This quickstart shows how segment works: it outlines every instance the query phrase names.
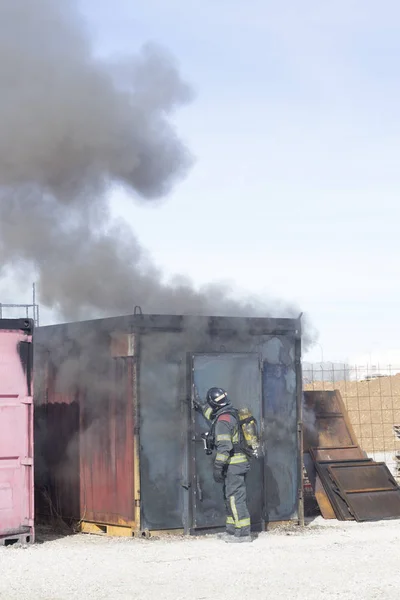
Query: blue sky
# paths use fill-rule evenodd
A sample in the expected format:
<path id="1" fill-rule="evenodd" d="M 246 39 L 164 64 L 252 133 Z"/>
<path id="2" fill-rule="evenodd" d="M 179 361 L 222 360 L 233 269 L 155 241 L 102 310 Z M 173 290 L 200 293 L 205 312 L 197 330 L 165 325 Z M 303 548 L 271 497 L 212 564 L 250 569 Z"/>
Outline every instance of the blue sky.
<path id="1" fill-rule="evenodd" d="M 400 5 L 396 0 L 323 2 L 319 1 L 219 0 L 147 0 L 143 2 L 100 0 L 79 0 L 99 55 L 134 53 L 147 40 L 163 44 L 175 55 L 182 73 L 195 89 L 196 99 L 175 117 L 177 128 L 197 160 L 187 179 L 158 207 L 139 206 L 118 191 L 111 196 L 115 212 L 131 223 L 142 244 L 167 275 L 188 274 L 196 285 L 221 279 L 231 281 L 244 292 L 295 303 L 308 313 L 317 329 L 325 360 L 364 362 L 368 360 L 400 364 L 397 323 L 400 289 L 398 275 L 400 210 L 399 205 L 400 173 L 398 165 L 400 134 L 399 104 Z M 322 349 L 317 345 L 308 358 L 319 360 Z M 221 236 L 209 234 L 218 226 Z"/>

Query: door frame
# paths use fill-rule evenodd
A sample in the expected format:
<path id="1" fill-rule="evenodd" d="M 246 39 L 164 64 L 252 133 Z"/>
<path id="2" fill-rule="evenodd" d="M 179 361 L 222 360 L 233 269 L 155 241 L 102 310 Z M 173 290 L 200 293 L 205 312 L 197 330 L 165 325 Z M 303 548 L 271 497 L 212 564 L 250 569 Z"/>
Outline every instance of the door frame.
<path id="1" fill-rule="evenodd" d="M 196 535 L 209 529 L 194 528 L 194 493 L 193 488 L 196 488 L 195 445 L 195 440 L 196 436 L 195 427 L 195 411 L 193 407 L 194 391 L 194 366 L 195 358 L 200 356 L 221 356 L 230 355 L 253 356 L 258 359 L 259 372 L 260 412 L 259 432 L 262 446 L 264 445 L 264 414 L 263 391 L 263 359 L 260 351 L 250 351 L 252 352 L 219 350 L 220 351 L 202 352 L 187 352 L 186 358 L 187 368 L 187 421 L 188 425 L 187 430 L 187 449 L 185 462 L 187 498 L 187 502 L 184 511 L 188 516 L 184 523 L 184 534 Z M 263 456 L 262 472 L 263 478 L 261 482 L 262 488 L 260 492 L 261 500 L 261 527 L 263 531 L 265 527 L 265 504 L 266 500 L 265 479 L 265 461 Z M 218 531 L 218 526 L 214 531 Z"/>

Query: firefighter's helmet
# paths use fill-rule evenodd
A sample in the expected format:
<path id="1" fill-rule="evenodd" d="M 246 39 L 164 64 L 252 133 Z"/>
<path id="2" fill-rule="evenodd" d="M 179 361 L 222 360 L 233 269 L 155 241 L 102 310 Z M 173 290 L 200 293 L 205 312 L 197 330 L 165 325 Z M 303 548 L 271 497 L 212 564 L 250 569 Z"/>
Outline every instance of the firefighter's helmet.
<path id="1" fill-rule="evenodd" d="M 217 410 L 226 406 L 230 404 L 230 400 L 229 399 L 226 391 L 221 388 L 213 387 L 208 390 L 207 395 L 207 401 L 213 410 Z"/>

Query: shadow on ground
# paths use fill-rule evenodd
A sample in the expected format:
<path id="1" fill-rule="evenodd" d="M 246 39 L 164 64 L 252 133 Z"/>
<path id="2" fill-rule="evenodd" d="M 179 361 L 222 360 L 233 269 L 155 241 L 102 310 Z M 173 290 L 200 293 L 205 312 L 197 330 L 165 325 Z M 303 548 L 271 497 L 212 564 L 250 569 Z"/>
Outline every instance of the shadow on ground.
<path id="1" fill-rule="evenodd" d="M 35 531 L 35 544 L 43 544 L 74 535 L 76 532 L 70 527 L 66 523 L 40 523 L 36 524 Z"/>

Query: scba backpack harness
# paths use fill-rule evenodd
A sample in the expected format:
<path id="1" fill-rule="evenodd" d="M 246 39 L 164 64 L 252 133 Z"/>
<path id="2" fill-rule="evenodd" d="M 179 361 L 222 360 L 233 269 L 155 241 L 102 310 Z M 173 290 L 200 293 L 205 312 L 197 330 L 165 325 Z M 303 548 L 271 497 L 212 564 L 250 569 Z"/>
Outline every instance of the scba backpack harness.
<path id="1" fill-rule="evenodd" d="M 233 445 L 233 453 L 243 452 L 249 458 L 260 458 L 260 438 L 257 425 L 257 421 L 248 408 L 244 408 L 237 410 L 231 407 L 225 407 L 217 412 L 211 423 L 209 432 L 202 434 L 206 454 L 211 455 L 215 447 L 215 428 L 219 417 L 224 414 L 228 414 L 234 417 L 237 421 L 239 434 L 239 443 Z"/>

